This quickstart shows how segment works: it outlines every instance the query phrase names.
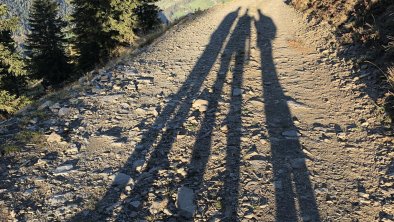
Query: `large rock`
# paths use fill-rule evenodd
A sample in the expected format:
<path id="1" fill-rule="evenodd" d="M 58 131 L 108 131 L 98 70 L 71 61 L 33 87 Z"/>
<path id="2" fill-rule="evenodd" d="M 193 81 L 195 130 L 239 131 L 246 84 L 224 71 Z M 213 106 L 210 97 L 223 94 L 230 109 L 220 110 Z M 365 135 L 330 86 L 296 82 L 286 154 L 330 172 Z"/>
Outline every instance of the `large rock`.
<path id="1" fill-rule="evenodd" d="M 195 215 L 194 214 L 196 207 L 194 204 L 194 191 L 191 189 L 186 187 L 182 187 L 178 189 L 177 200 L 176 204 L 179 210 L 180 215 L 187 218 L 191 218 Z"/>
<path id="2" fill-rule="evenodd" d="M 134 184 L 134 182 L 132 178 L 128 175 L 123 173 L 119 173 L 119 174 L 111 176 L 111 178 L 113 181 L 113 185 L 118 186 L 125 186 L 130 184 Z"/>
<path id="3" fill-rule="evenodd" d="M 194 109 L 201 111 L 199 112 L 206 112 L 208 108 L 208 104 L 209 104 L 208 100 L 199 99 L 195 101 L 194 102 L 192 106 Z"/>

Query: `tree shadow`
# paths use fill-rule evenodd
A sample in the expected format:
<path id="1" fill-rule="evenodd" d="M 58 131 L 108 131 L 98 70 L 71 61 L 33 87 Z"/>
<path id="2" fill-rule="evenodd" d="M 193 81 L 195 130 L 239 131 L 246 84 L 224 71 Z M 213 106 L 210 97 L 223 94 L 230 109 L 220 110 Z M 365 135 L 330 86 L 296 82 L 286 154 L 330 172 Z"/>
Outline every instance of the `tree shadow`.
<path id="1" fill-rule="evenodd" d="M 134 191 L 145 190 L 149 190 L 153 185 L 154 180 L 158 177 L 159 170 L 168 168 L 169 164 L 168 156 L 175 141 L 176 137 L 180 131 L 183 124 L 186 120 L 194 99 L 198 97 L 200 89 L 207 76 L 215 63 L 221 51 L 232 26 L 238 15 L 240 8 L 226 16 L 217 29 L 212 35 L 210 42 L 197 62 L 187 79 L 176 94 L 173 96 L 150 127 L 143 135 L 141 142 L 137 144 L 135 149 L 119 173 L 124 173 L 131 176 L 135 181 L 133 191 L 131 195 L 127 200 L 134 201 L 138 201 L 141 203 L 139 207 L 131 206 L 130 204 L 123 202 L 120 212 L 117 212 L 117 220 L 130 219 L 131 218 L 119 218 L 123 215 L 132 215 L 129 211 L 138 212 L 140 218 L 146 213 L 143 212 L 148 210 L 143 208 L 144 204 L 148 198 L 148 192 L 143 192 L 139 193 Z M 71 219 L 71 221 L 91 221 L 98 220 L 103 221 L 113 216 L 114 206 L 120 202 L 122 193 L 128 193 L 124 190 L 128 184 L 118 185 L 113 184 L 106 192 L 101 200 L 97 202 L 93 210 L 87 211 L 83 211 Z M 132 169 L 133 163 L 137 160 L 145 160 L 149 154 L 143 173 L 137 173 Z"/>
<path id="2" fill-rule="evenodd" d="M 271 18 L 266 16 L 259 10 L 259 19 L 255 24 L 258 34 L 258 46 L 261 52 L 262 78 L 262 83 L 265 106 L 266 123 L 268 128 L 269 137 L 271 144 L 271 150 L 273 169 L 275 191 L 276 211 L 276 221 L 320 221 L 320 217 L 313 189 L 306 164 L 306 156 L 303 154 L 299 139 L 299 135 L 296 127 L 293 122 L 293 118 L 288 105 L 287 100 L 278 78 L 275 65 L 273 59 L 273 49 L 272 42 L 276 36 L 276 27 Z"/>

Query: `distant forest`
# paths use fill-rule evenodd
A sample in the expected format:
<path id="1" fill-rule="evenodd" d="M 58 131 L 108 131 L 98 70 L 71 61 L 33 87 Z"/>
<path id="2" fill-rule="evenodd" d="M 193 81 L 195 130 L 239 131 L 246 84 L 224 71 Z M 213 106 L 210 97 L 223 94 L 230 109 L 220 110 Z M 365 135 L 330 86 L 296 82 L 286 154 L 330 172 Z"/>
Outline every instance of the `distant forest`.
<path id="1" fill-rule="evenodd" d="M 20 31 L 28 30 L 27 29 L 27 20 L 29 15 L 29 11 L 31 6 L 33 2 L 32 0 L 0 0 L 0 3 L 3 3 L 7 5 L 9 11 L 12 16 L 17 16 L 20 18 L 22 27 L 25 28 Z M 59 8 L 60 12 L 62 15 L 66 15 L 70 14 L 71 10 L 70 11 L 69 1 L 71 0 L 55 0 L 59 2 Z"/>

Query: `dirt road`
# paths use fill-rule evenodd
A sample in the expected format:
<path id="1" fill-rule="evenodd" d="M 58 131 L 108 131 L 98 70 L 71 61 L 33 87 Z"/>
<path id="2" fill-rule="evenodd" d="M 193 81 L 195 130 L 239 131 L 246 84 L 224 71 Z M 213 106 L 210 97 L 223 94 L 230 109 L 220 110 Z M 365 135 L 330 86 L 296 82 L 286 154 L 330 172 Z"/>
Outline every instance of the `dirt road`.
<path id="1" fill-rule="evenodd" d="M 329 55 L 323 50 L 316 49 L 317 44 L 324 45 L 323 39 L 307 28 L 299 14 L 279 0 L 236 0 L 215 8 L 176 26 L 150 46 L 146 47 L 136 56 L 125 61 L 112 70 L 102 70 L 99 76 L 88 82 L 80 81 L 82 90 L 77 88 L 59 101 L 58 107 L 47 106 L 53 113 L 49 120 L 29 124 L 45 132 L 51 131 L 63 137 L 66 142 L 56 143 L 6 159 L 12 166 L 1 166 L 8 170 L 2 176 L 0 199 L 19 220 L 58 221 L 190 221 L 375 221 L 392 219 L 392 175 L 387 176 L 386 159 L 378 156 L 393 143 L 381 135 L 379 119 L 375 116 L 376 108 L 351 76 L 351 64 Z M 36 158 L 31 164 L 21 164 L 28 158 Z"/>

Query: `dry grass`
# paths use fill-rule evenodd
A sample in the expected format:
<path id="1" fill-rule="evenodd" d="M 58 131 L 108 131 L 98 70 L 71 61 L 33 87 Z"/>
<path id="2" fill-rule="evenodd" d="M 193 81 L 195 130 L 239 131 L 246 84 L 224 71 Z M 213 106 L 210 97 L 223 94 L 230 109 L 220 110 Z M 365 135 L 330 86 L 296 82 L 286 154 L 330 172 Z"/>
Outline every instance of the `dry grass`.
<path id="1" fill-rule="evenodd" d="M 394 88 L 394 66 L 389 68 L 388 67 L 387 77 L 388 81 L 393 88 Z"/>

